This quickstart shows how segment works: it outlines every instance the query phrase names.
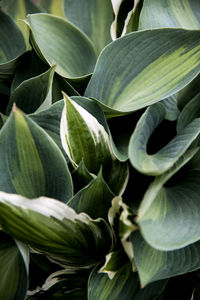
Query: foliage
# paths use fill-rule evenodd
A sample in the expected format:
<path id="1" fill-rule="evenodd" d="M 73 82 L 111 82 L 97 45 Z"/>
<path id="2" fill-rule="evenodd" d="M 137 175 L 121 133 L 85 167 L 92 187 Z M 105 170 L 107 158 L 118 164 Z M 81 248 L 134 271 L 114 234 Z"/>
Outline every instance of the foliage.
<path id="1" fill-rule="evenodd" d="M 0 12 L 0 223 L 0 260 L 1 266 L 0 299 L 30 299 L 135 300 L 172 299 L 175 285 L 181 299 L 200 299 L 200 157 L 199 144 L 200 122 L 200 76 L 200 3 L 195 0 L 117 0 L 44 0 L 26 0 L 8 1 L 2 0 Z"/>

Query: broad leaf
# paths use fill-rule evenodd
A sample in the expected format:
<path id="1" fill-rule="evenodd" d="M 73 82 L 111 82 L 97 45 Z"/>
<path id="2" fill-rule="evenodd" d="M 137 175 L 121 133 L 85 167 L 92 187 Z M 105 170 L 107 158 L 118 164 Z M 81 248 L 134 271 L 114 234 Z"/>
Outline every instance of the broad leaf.
<path id="1" fill-rule="evenodd" d="M 74 209 L 77 213 L 84 212 L 94 219 L 98 218 L 102 218 L 106 220 L 108 215 L 108 211 L 111 206 L 111 202 L 112 200 L 115 196 L 106 183 L 103 178 L 101 170 L 97 177 L 91 181 L 88 185 L 78 192 L 68 203 L 68 205 Z"/>
<path id="2" fill-rule="evenodd" d="M 111 42 L 110 29 L 111 24 L 113 19 L 113 13 L 112 6 L 110 0 L 89 0 L 85 1 L 79 0 L 64 0 L 64 11 L 67 19 L 83 31 L 91 40 L 94 44 L 97 54 L 99 54 L 102 49 L 109 43 Z"/>
<path id="3" fill-rule="evenodd" d="M 7 300 L 14 299 L 19 300 L 24 298 L 26 294 L 28 286 L 28 271 L 27 266 L 28 262 L 27 258 L 23 257 L 21 252 L 19 251 L 18 247 L 13 239 L 1 231 L 0 232 L 0 241 L 1 239 L 0 248 L 0 266 L 1 264 L 0 273 L 1 278 L 0 285 L 0 294 L 1 298 Z"/>
<path id="4" fill-rule="evenodd" d="M 186 247 L 178 250 L 172 251 L 161 251 L 151 247 L 142 237 L 139 232 L 132 232 L 129 238 L 132 244 L 133 249 L 134 253 L 134 260 L 136 264 L 139 274 L 141 284 L 144 286 L 151 282 L 172 277 L 190 272 L 200 268 L 200 259 L 199 257 L 200 245 L 199 241 Z"/>
<path id="5" fill-rule="evenodd" d="M 195 0 L 175 0 L 177 1 L 169 0 L 164 1 L 160 0 L 144 0 L 142 11 L 140 16 L 140 20 L 139 29 L 155 28 L 172 27 L 191 29 L 200 29 L 200 2 Z"/>
<path id="6" fill-rule="evenodd" d="M 76 214 L 74 210 L 62 202 L 50 198 L 42 197 L 38 198 L 31 201 L 24 197 L 12 194 L 0 192 L 0 223 L 3 230 L 19 240 L 28 244 L 36 250 L 49 256 L 60 263 L 77 267 L 83 267 L 90 266 L 101 261 L 104 257 L 112 248 L 112 235 L 111 230 L 107 223 L 102 219 L 92 220 L 87 214 Z"/>
<path id="7" fill-rule="evenodd" d="M 115 156 L 112 147 L 110 137 L 104 125 L 105 120 L 102 117 L 101 123 L 87 110 L 70 98 L 64 95 L 65 100 L 65 104 L 62 115 L 61 124 L 61 139 L 63 147 L 75 169 L 76 169 L 82 160 L 90 173 L 97 175 L 101 166 L 104 178 L 111 189 L 115 194 L 119 194 L 123 192 L 128 180 L 129 171 L 127 165 L 118 161 Z M 99 107 L 93 102 L 90 106 L 86 103 L 88 107 L 92 108 L 95 115 L 96 112 L 101 119 L 102 113 Z"/>
<path id="8" fill-rule="evenodd" d="M 189 151 L 167 172 L 162 175 L 157 177 L 149 187 L 146 192 L 140 206 L 138 214 L 138 221 L 142 234 L 145 239 L 152 247 L 165 251 L 179 249 L 200 240 L 199 220 L 200 218 L 199 210 L 200 180 L 200 172 L 198 168 L 193 169 L 189 162 L 185 169 L 181 167 L 193 157 L 196 152 L 198 153 L 196 158 L 199 158 L 199 154 L 195 149 Z M 169 179 L 171 179 L 171 183 L 170 185 Z"/>
<path id="9" fill-rule="evenodd" d="M 10 112 L 14 103 L 21 109 L 26 113 L 32 113 L 36 111 L 39 112 L 43 110 L 47 109 L 51 106 L 52 102 L 52 89 L 53 79 L 55 68 L 55 66 L 44 73 L 30 79 L 23 81 L 14 91 L 11 95 L 7 109 L 7 113 Z"/>
<path id="10" fill-rule="evenodd" d="M 156 176 L 162 174 L 175 164 L 175 163 L 184 153 L 198 136 L 200 133 L 200 118 L 195 119 L 190 123 L 182 130 L 164 147 L 160 150 L 154 154 L 147 154 L 147 148 L 148 140 L 156 128 L 166 117 L 167 112 L 165 108 L 162 103 L 158 103 L 148 108 L 139 121 L 131 137 L 129 145 L 129 157 L 132 164 L 138 171 L 147 175 L 151 175 Z"/>
<path id="11" fill-rule="evenodd" d="M 121 300 L 119 299 L 128 300 L 151 300 L 160 294 L 166 285 L 166 281 L 161 281 L 150 285 L 143 289 L 140 289 L 140 285 L 137 273 L 132 271 L 130 263 L 126 263 L 116 274 L 112 280 L 106 274 L 102 274 L 98 272 L 98 266 L 94 269 L 90 276 L 88 286 L 88 300 L 97 300 L 95 299 L 104 300 L 110 300 L 108 299 L 117 300 Z"/>
<path id="12" fill-rule="evenodd" d="M 102 52 L 97 62 L 95 69 L 85 93 L 85 96 L 94 98 L 98 100 L 109 109 L 113 109 L 114 114 L 126 113 L 137 110 L 166 98 L 177 92 L 185 86 L 199 73 L 200 41 L 200 32 L 180 29 L 157 29 L 153 30 L 142 31 L 131 33 L 115 41 L 106 47 Z"/>
<path id="13" fill-rule="evenodd" d="M 109 136 L 104 127 L 99 123 L 97 119 L 84 108 L 64 94 L 65 104 L 62 114 L 61 125 L 61 139 L 63 147 L 64 148 L 74 167 L 76 168 L 82 160 L 83 160 L 88 170 L 92 173 L 97 174 L 99 170 L 101 165 L 111 164 L 109 162 L 115 159 L 112 151 L 110 143 Z"/>
<path id="14" fill-rule="evenodd" d="M 15 108 L 0 132 L 0 147 L 1 151 L 0 166 L 0 190 L 13 193 L 17 193 L 25 196 L 31 198 L 37 197 L 43 195 L 53 197 L 66 202 L 72 195 L 73 191 L 71 178 L 66 161 L 59 149 L 53 141 L 45 132 L 45 131 L 19 110 Z"/>
<path id="15" fill-rule="evenodd" d="M 28 22 L 31 29 L 32 35 L 32 41 L 37 51 L 47 62 L 51 66 L 56 65 L 56 72 L 62 76 L 68 78 L 73 78 L 82 77 L 89 74 L 93 71 L 96 58 L 95 51 L 92 44 L 88 38 L 80 31 L 74 26 L 63 18 L 47 14 L 36 14 L 28 16 Z"/>

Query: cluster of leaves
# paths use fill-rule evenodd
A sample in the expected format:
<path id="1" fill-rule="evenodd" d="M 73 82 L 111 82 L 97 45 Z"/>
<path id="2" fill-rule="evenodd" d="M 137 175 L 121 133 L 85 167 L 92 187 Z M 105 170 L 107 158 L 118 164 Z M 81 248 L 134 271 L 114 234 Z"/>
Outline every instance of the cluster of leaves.
<path id="1" fill-rule="evenodd" d="M 196 0 L 111 0 L 1 0 L 0 19 L 0 127 L 0 278 L 0 298 L 5 300 L 16 299 L 40 299 L 133 300 L 172 299 L 175 285 L 180 299 L 199 299 L 200 295 L 200 188 L 200 157 L 199 144 L 200 122 L 200 77 L 200 2 Z"/>

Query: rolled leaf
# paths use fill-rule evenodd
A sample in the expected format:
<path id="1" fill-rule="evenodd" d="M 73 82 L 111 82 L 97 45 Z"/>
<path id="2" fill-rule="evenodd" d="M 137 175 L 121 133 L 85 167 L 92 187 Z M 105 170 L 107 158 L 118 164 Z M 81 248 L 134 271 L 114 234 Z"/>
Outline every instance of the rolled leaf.
<path id="1" fill-rule="evenodd" d="M 110 29 L 111 24 L 113 19 L 113 13 L 112 6 L 110 0 L 89 0 L 85 1 L 79 0 L 64 0 L 64 10 L 66 18 L 75 25 L 83 31 L 91 40 L 94 44 L 97 54 L 99 54 L 102 49 L 109 43 L 111 42 Z"/>
<path id="2" fill-rule="evenodd" d="M 28 22 L 32 33 L 33 43 L 35 47 L 39 53 L 47 62 L 51 66 L 56 65 L 56 72 L 62 76 L 66 78 L 72 78 L 83 77 L 89 74 L 93 71 L 96 58 L 95 51 L 92 44 L 88 38 L 80 31 L 74 26 L 63 18 L 47 14 L 36 14 L 28 16 Z"/>
<path id="3" fill-rule="evenodd" d="M 179 0 L 175 1 L 171 0 L 167 0 L 163 2 L 162 0 L 144 0 L 144 2 L 140 17 L 139 29 L 158 28 L 169 27 L 173 27 L 191 29 L 200 29 L 200 19 L 199 17 L 200 5 L 199 1 L 193 0 Z"/>
<path id="4" fill-rule="evenodd" d="M 199 104 L 200 97 L 200 93 L 198 93 L 192 100 L 187 103 L 181 112 L 177 121 L 177 131 L 178 133 L 182 130 L 195 119 L 199 117 L 200 117 L 200 102 Z"/>
<path id="5" fill-rule="evenodd" d="M 185 154 L 170 170 L 162 175 L 157 177 L 149 187 L 146 192 L 140 206 L 138 213 L 138 220 L 142 235 L 151 246 L 159 250 L 168 251 L 179 249 L 196 242 L 200 239 L 199 220 L 200 218 L 199 213 L 200 175 L 199 169 L 193 168 L 190 165 L 190 161 L 196 152 L 199 159 L 199 152 L 195 148 L 185 153 Z M 182 166 L 189 161 L 188 165 L 186 165 L 183 169 Z M 171 185 L 167 184 L 171 178 Z M 176 173 L 180 170 L 178 174 Z"/>
<path id="6" fill-rule="evenodd" d="M 147 144 L 150 137 L 153 132 L 158 125 L 165 119 L 166 115 L 166 110 L 162 103 L 158 103 L 148 108 L 139 121 L 131 137 L 129 145 L 129 157 L 132 164 L 138 171 L 147 175 L 151 175 L 156 176 L 162 174 L 175 164 L 175 163 L 184 153 L 198 136 L 200 133 L 200 118 L 195 119 L 190 123 L 173 138 L 167 145 L 157 152 L 151 155 L 147 153 Z"/>
<path id="7" fill-rule="evenodd" d="M 101 261 L 104 257 L 112 248 L 112 233 L 110 228 L 103 219 L 92 220 L 87 214 L 78 214 L 71 208 L 65 204 L 54 199 L 43 197 L 38 198 L 31 201 L 24 197 L 17 195 L 0 192 L 0 224 L 3 230 L 19 240 L 28 244 L 33 248 L 42 253 L 49 256 L 60 263 L 76 267 L 83 267 L 90 266 Z"/>
<path id="8" fill-rule="evenodd" d="M 152 30 L 142 31 L 131 33 L 115 41 L 106 47 L 102 52 L 98 60 L 93 74 L 86 90 L 85 96 L 95 98 L 105 106 L 114 111 L 113 114 L 127 113 L 133 111 L 138 110 L 168 97 L 180 90 L 196 77 L 200 70 L 199 64 L 200 50 L 200 35 L 199 31 L 186 30 L 180 29 L 156 29 Z"/>
<path id="9" fill-rule="evenodd" d="M 45 131 L 41 128 L 33 121 L 22 113 L 19 109 L 15 108 L 2 129 L 0 133 L 0 147 L 1 151 L 0 162 L 0 190 L 8 192 L 21 194 L 29 198 L 33 198 L 43 195 L 54 197 L 65 202 L 72 197 L 73 191 L 71 178 L 66 161 L 58 147 Z"/>

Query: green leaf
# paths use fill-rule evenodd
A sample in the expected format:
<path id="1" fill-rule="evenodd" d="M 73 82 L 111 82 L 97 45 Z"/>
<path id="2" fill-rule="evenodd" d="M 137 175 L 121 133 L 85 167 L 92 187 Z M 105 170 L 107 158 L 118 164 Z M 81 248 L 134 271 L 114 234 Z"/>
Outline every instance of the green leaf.
<path id="1" fill-rule="evenodd" d="M 1 6 L 6 13 L 11 17 L 12 17 L 21 30 L 24 36 L 27 46 L 28 48 L 29 44 L 29 31 L 27 27 L 24 23 L 23 20 L 26 19 L 27 14 L 30 13 L 36 13 L 40 12 L 40 10 L 38 6 L 36 6 L 34 2 L 30 0 L 12 0 L 6 1 L 8 0 L 2 0 L 1 2 Z"/>
<path id="2" fill-rule="evenodd" d="M 73 191 L 71 177 L 67 165 L 67 163 L 61 152 L 51 138 L 46 134 L 44 130 L 40 127 L 28 117 L 24 115 L 17 109 L 14 110 L 1 130 L 0 137 L 0 147 L 1 151 L 0 162 L 0 190 L 13 193 L 17 193 L 25 196 L 31 198 L 37 197 L 43 195 L 54 197 L 65 202 L 72 197 Z"/>
<path id="3" fill-rule="evenodd" d="M 76 169 L 82 160 L 90 173 L 97 175 L 101 166 L 102 166 L 103 177 L 108 185 L 115 194 L 121 194 L 124 190 L 126 186 L 129 174 L 129 170 L 127 164 L 119 162 L 116 158 L 113 151 L 110 138 L 103 114 L 100 108 L 95 103 L 91 102 L 86 99 L 86 104 L 79 105 L 77 102 L 85 97 L 74 97 L 72 101 L 68 96 L 64 95 L 65 100 L 65 104 L 62 115 L 61 122 L 61 139 L 63 147 L 75 169 Z M 98 114 L 98 120 L 94 115 Z"/>
<path id="4" fill-rule="evenodd" d="M 24 81 L 30 79 L 39 75 L 43 73 L 49 69 L 47 65 L 39 58 L 33 50 L 25 52 L 25 53 L 19 57 L 17 66 L 15 72 L 14 77 L 12 82 L 11 91 L 12 92 Z"/>
<path id="5" fill-rule="evenodd" d="M 88 300 L 109 300 L 107 299 L 118 300 L 122 299 L 125 300 L 151 300 L 160 294 L 166 285 L 166 281 L 161 281 L 150 285 L 143 289 L 140 289 L 140 285 L 137 273 L 132 271 L 130 263 L 126 263 L 116 274 L 112 280 L 106 274 L 102 274 L 98 272 L 98 266 L 93 270 L 89 278 L 88 289 Z"/>
<path id="6" fill-rule="evenodd" d="M 20 31 L 11 18 L 0 10 L 0 33 L 1 37 L 0 42 L 0 64 L 4 64 L 10 61 L 11 61 L 22 54 L 26 49 L 23 37 Z"/>
<path id="7" fill-rule="evenodd" d="M 177 131 L 178 133 L 186 127 L 190 123 L 195 119 L 199 117 L 200 117 L 200 105 L 199 101 L 200 97 L 200 91 L 197 95 L 186 104 L 181 112 L 177 121 Z"/>
<path id="8" fill-rule="evenodd" d="M 85 96 L 97 99 L 109 109 L 112 109 L 115 114 L 126 113 L 140 109 L 166 98 L 179 91 L 191 81 L 199 73 L 200 41 L 200 32 L 180 29 L 156 29 L 152 30 L 134 32 L 116 40 L 105 48 L 100 55 L 93 74 L 86 90 Z"/>
<path id="9" fill-rule="evenodd" d="M 101 165 L 111 164 L 109 163 L 113 160 L 115 160 L 110 143 L 109 136 L 102 124 L 100 124 L 96 118 L 84 108 L 68 97 L 69 96 L 64 95 L 65 103 L 64 109 L 62 114 L 61 125 L 61 139 L 63 147 L 75 168 L 79 165 L 79 163 L 83 160 L 85 165 L 90 172 L 96 174 L 98 173 Z"/>
<path id="10" fill-rule="evenodd" d="M 172 277 L 190 272 L 200 268 L 200 259 L 199 257 L 200 245 L 199 241 L 186 247 L 178 250 L 172 251 L 161 251 L 151 247 L 142 237 L 138 231 L 131 233 L 129 238 L 132 244 L 133 249 L 134 253 L 134 260 L 136 264 L 139 274 L 141 284 L 144 286 L 151 282 Z"/>
<path id="11" fill-rule="evenodd" d="M 199 93 L 200 93 L 200 84 L 199 86 L 200 79 L 200 75 L 199 75 L 193 79 L 186 87 L 179 91 L 178 95 L 177 96 L 177 100 L 179 109 L 182 110 L 187 103 Z"/>
<path id="12" fill-rule="evenodd" d="M 138 222 L 143 236 L 148 243 L 153 247 L 159 250 L 168 251 L 179 249 L 200 240 L 199 220 L 200 218 L 199 212 L 200 176 L 200 171 L 190 167 L 190 162 L 186 165 L 185 169 L 181 167 L 193 157 L 195 153 L 199 154 L 199 150 L 194 149 L 187 152 L 169 171 L 158 177 L 153 181 L 147 190 L 141 203 L 138 213 Z M 171 179 L 171 184 L 169 183 L 169 179 Z M 180 170 L 178 174 L 176 174 L 178 170 Z"/>
<path id="13" fill-rule="evenodd" d="M 99 54 L 102 49 L 109 43 L 111 42 L 110 29 L 111 24 L 113 19 L 113 13 L 112 6 L 110 0 L 89 0 L 85 1 L 79 0 L 64 0 L 64 10 L 66 18 L 75 25 L 83 31 L 91 40 L 94 44 L 97 54 Z"/>
<path id="14" fill-rule="evenodd" d="M 51 274 L 46 280 L 42 287 L 41 287 L 39 291 L 35 292 L 33 296 L 28 297 L 27 299 L 33 300 L 44 299 L 44 298 L 49 299 L 65 299 L 78 300 L 82 299 L 83 300 L 87 300 L 87 279 L 88 275 L 86 271 L 84 270 L 80 272 L 64 269 L 65 270 L 60 270 Z"/>
<path id="15" fill-rule="evenodd" d="M 64 17 L 63 6 L 63 0 L 38 0 L 37 2 L 39 6 L 40 6 L 46 11 L 49 13 L 59 16 Z"/>
<path id="16" fill-rule="evenodd" d="M 19 300 L 24 298 L 26 294 L 28 286 L 28 271 L 25 264 L 28 264 L 28 260 L 25 261 L 23 257 L 21 252 L 19 251 L 18 247 L 13 239 L 1 231 L 0 232 L 0 241 L 1 239 L 0 248 L 0 266 L 1 264 L 0 273 L 1 278 L 0 285 L 0 292 L 1 298 L 7 300 L 14 299 Z"/>
<path id="17" fill-rule="evenodd" d="M 34 113 L 29 115 L 30 118 L 46 131 L 46 132 L 54 141 L 60 149 L 65 155 L 65 153 L 61 144 L 60 135 L 60 126 L 61 116 L 64 105 L 64 102 L 65 101 L 61 100 L 51 105 L 51 107 L 43 111 Z"/>
<path id="18" fill-rule="evenodd" d="M 176 121 L 180 113 L 180 111 L 178 107 L 178 98 L 177 94 L 176 94 L 166 99 L 162 100 L 162 104 L 164 105 L 166 113 L 165 118 L 167 120 L 172 121 Z"/>
<path id="19" fill-rule="evenodd" d="M 35 14 L 28 16 L 28 22 L 31 29 L 32 35 L 32 41 L 35 47 L 50 66 L 56 65 L 56 72 L 62 76 L 66 78 L 72 78 L 83 77 L 89 74 L 93 71 L 96 58 L 95 51 L 92 44 L 88 38 L 80 31 L 74 26 L 63 18 L 47 14 Z"/>
<path id="20" fill-rule="evenodd" d="M 105 273 L 108 275 L 109 279 L 113 279 L 117 272 L 128 262 L 128 258 L 126 254 L 123 249 L 124 248 L 120 248 L 106 255 L 106 259 L 104 264 L 100 269 L 98 273 Z"/>
<path id="21" fill-rule="evenodd" d="M 92 219 L 101 218 L 107 220 L 108 216 L 108 211 L 111 206 L 111 202 L 112 200 L 115 196 L 108 186 L 104 180 L 102 175 L 102 171 L 100 171 L 97 177 L 91 181 L 88 185 L 78 192 L 68 203 L 68 205 L 74 209 L 77 213 L 84 212 L 88 214 Z"/>
<path id="22" fill-rule="evenodd" d="M 191 29 L 200 29 L 200 20 L 199 16 L 200 6 L 200 2 L 195 0 L 176 0 L 178 1 L 168 0 L 164 1 L 160 0 L 144 0 L 142 11 L 140 16 L 140 20 L 139 29 L 155 28 L 166 27 L 173 27 Z"/>
<path id="23" fill-rule="evenodd" d="M 17 61 L 19 56 L 26 51 L 26 48 L 24 40 L 22 35 L 21 32 L 17 26 L 8 15 L 6 15 L 1 9 L 0 12 L 0 37 L 1 35 L 0 44 L 0 85 L 2 90 L 2 87 L 5 83 L 5 81 L 10 79 L 13 75 L 16 67 Z"/>
<path id="24" fill-rule="evenodd" d="M 36 250 L 46 255 L 63 264 L 76 267 L 85 267 L 93 265 L 101 261 L 104 257 L 112 248 L 112 233 L 110 228 L 106 222 L 102 219 L 92 220 L 87 214 L 77 214 L 72 208 L 61 202 L 50 198 L 42 197 L 35 199 L 31 201 L 28 199 L 18 195 L 0 192 L 0 223 L 3 230 L 19 240 L 26 243 Z"/>
<path id="25" fill-rule="evenodd" d="M 143 0 L 137 0 L 134 2 L 134 6 L 133 9 L 129 12 L 125 21 L 125 22 L 122 34 L 123 35 L 127 34 L 133 31 L 137 31 L 139 26 L 139 19 L 142 7 L 143 7 Z"/>
<path id="26" fill-rule="evenodd" d="M 78 168 L 73 170 L 72 173 L 71 173 L 74 185 L 74 192 L 76 193 L 82 189 L 90 183 L 94 178 L 90 173 L 86 167 L 83 161 L 81 161 L 81 162 L 78 167 Z"/>
<path id="27" fill-rule="evenodd" d="M 36 111 L 39 112 L 46 109 L 50 107 L 52 103 L 52 88 L 55 66 L 44 73 L 30 79 L 23 81 L 14 91 L 11 95 L 7 109 L 7 114 L 10 112 L 14 103 L 21 109 L 26 113 L 32 113 Z"/>
<path id="28" fill-rule="evenodd" d="M 157 176 L 163 173 L 175 164 L 175 163 L 184 153 L 198 136 L 200 132 L 200 118 L 195 119 L 190 123 L 183 129 L 164 147 L 160 150 L 154 154 L 147 154 L 147 144 L 150 137 L 159 124 L 165 119 L 166 115 L 166 110 L 162 103 L 156 103 L 147 109 L 139 121 L 131 137 L 129 145 L 129 157 L 132 164 L 138 171 L 147 175 Z"/>
<path id="29" fill-rule="evenodd" d="M 114 20 L 112 24 L 111 23 L 111 27 L 110 32 L 111 30 L 111 36 L 114 41 L 117 37 L 117 19 L 121 4 L 124 1 L 122 0 L 111 0 L 111 1 L 113 8 L 114 16 Z"/>

